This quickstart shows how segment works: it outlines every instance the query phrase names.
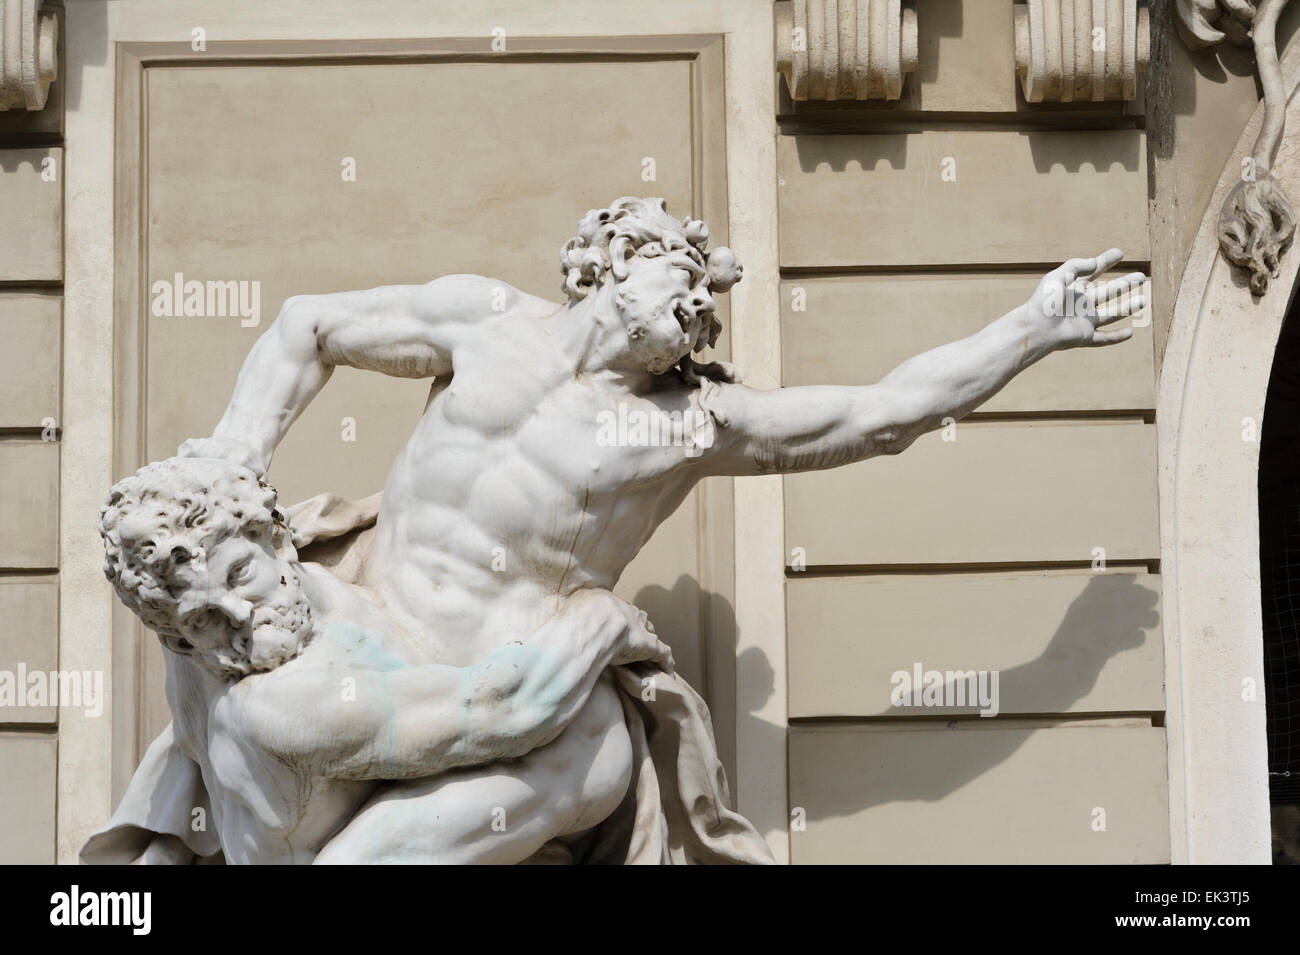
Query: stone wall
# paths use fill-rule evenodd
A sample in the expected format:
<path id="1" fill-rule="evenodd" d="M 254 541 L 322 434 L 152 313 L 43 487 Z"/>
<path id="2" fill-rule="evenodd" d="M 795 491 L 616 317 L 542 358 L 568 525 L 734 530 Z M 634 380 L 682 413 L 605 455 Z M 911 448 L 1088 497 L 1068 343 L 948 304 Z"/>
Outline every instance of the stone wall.
<path id="1" fill-rule="evenodd" d="M 63 424 L 60 404 L 63 285 L 63 159 L 64 83 L 54 82 L 42 110 L 28 110 L 21 104 L 0 113 L 0 658 L 0 861 L 45 864 L 55 860 L 55 820 L 58 729 L 66 711 L 52 704 L 48 674 L 59 669 L 59 469 Z M 52 15 L 61 22 L 63 10 L 55 8 Z"/>

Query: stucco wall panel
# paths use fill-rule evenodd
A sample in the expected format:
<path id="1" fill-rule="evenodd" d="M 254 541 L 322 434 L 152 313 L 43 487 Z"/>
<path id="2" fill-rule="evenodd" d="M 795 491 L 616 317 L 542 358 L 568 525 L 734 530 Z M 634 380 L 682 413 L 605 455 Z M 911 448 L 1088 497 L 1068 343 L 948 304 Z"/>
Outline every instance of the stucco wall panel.
<path id="1" fill-rule="evenodd" d="M 1129 262 L 1144 262 L 1149 256 L 1145 133 L 1139 130 L 1074 131 L 1012 131 L 967 129 L 849 135 L 780 135 L 777 144 L 780 250 L 782 267 L 858 267 L 1055 262 L 1119 246 Z"/>
<path id="2" fill-rule="evenodd" d="M 783 384 L 790 385 L 834 384 L 871 385 L 912 355 L 977 332 L 992 319 L 1025 303 L 1041 278 L 1041 271 L 799 276 L 781 282 Z M 979 410 L 983 412 L 1054 412 L 1150 410 L 1156 402 L 1149 310 L 1138 316 L 1133 341 L 1112 349 L 1077 349 L 1051 355 L 1018 376 Z M 1134 325 L 1126 318 L 1110 327 L 1123 329 Z"/>
<path id="3" fill-rule="evenodd" d="M 791 833 L 793 863 L 853 863 L 867 858 L 880 863 L 1114 863 L 1161 864 L 1169 861 L 1164 731 L 1132 720 L 1054 725 L 1039 721 L 965 720 L 951 723 L 933 720 L 921 725 L 796 727 L 790 733 L 791 802 L 806 817 L 806 830 Z"/>
<path id="4" fill-rule="evenodd" d="M 55 800 L 56 740 L 52 734 L 28 735 L 0 733 L 0 765 L 5 769 L 0 775 L 0 864 L 52 864 L 54 860 L 55 838 Z"/>
<path id="5" fill-rule="evenodd" d="M 922 437 L 903 455 L 877 458 L 834 470 L 794 475 L 786 479 L 786 551 L 801 547 L 807 566 L 1029 562 L 1090 562 L 1099 556 L 1111 561 L 1149 560 L 1159 556 L 1154 427 L 1140 422 L 1099 421 L 1063 423 L 972 423 L 956 425 L 950 442 L 938 431 Z"/>
<path id="6" fill-rule="evenodd" d="M 57 444 L 38 440 L 0 441 L 0 568 L 55 568 L 58 564 L 58 516 L 59 448 Z"/>
<path id="7" fill-rule="evenodd" d="M 891 698 L 899 671 L 911 678 L 918 664 L 923 670 L 998 670 L 997 712 L 1001 714 L 1085 713 L 1162 711 L 1164 659 L 1159 610 L 1161 581 L 1143 568 L 1111 569 L 1104 573 L 1087 570 L 827 576 L 792 574 L 787 582 L 791 717 L 897 717 L 909 715 L 972 715 L 978 707 L 898 708 Z"/>
<path id="8" fill-rule="evenodd" d="M 14 148 L 0 150 L 0 209 L 4 209 L 4 228 L 0 229 L 0 281 L 56 281 L 62 278 L 62 148 Z"/>

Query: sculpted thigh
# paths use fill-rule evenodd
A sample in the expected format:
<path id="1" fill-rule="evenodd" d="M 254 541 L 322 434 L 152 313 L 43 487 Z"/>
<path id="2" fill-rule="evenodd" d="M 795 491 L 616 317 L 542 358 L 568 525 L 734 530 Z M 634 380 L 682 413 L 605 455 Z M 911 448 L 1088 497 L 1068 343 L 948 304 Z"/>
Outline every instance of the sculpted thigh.
<path id="1" fill-rule="evenodd" d="M 623 799 L 632 778 L 632 748 L 619 699 L 609 675 L 602 677 L 583 710 L 556 740 L 516 760 L 454 770 L 436 777 L 386 783 L 321 851 L 317 864 L 406 862 L 411 863 L 481 863 L 508 864 L 522 862 L 553 838 L 588 830 L 610 815 Z"/>

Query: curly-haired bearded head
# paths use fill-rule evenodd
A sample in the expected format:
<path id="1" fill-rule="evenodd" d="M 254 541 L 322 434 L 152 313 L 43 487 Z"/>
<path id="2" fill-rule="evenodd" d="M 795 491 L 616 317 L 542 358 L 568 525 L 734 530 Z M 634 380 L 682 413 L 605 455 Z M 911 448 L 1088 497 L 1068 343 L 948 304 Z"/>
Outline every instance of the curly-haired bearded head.
<path id="1" fill-rule="evenodd" d="M 667 213 L 665 199 L 623 197 L 605 209 L 591 209 L 579 224 L 578 234 L 565 245 L 561 254 L 561 270 L 565 277 L 563 287 L 572 305 L 613 282 L 614 301 L 627 330 L 630 351 L 638 363 L 654 374 L 663 374 L 692 352 L 714 345 L 721 330 L 712 294 L 728 291 L 742 277 L 742 267 L 730 249 L 722 247 L 707 252 L 708 229 L 701 220 L 677 219 Z"/>
<path id="2" fill-rule="evenodd" d="M 121 600 L 176 653 L 191 656 L 220 676 L 237 679 L 254 671 L 271 670 L 300 653 L 312 629 L 310 605 L 300 586 L 288 525 L 276 504 L 276 492 L 248 469 L 225 461 L 194 458 L 172 458 L 148 465 L 114 486 L 100 515 L 100 532 L 106 548 L 105 572 Z"/>

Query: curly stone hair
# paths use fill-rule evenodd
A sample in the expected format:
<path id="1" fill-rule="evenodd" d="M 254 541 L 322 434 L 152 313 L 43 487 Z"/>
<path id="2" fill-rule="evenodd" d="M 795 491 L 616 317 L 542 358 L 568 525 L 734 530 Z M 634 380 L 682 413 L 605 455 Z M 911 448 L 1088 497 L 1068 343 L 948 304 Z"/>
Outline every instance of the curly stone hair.
<path id="1" fill-rule="evenodd" d="M 176 614 L 181 596 L 174 570 L 233 534 L 269 533 L 276 548 L 291 547 L 289 528 L 284 515 L 277 507 L 277 492 L 246 468 L 223 460 L 175 457 L 147 465 L 114 485 L 100 513 L 99 530 L 105 546 L 104 571 L 122 602 L 171 646 L 178 637 Z"/>
<path id="2" fill-rule="evenodd" d="M 663 198 L 621 197 L 607 208 L 589 210 L 579 223 L 578 234 L 564 245 L 561 254 L 562 287 L 572 304 L 585 298 L 610 274 L 616 281 L 627 277 L 627 259 L 635 254 L 644 257 L 669 256 L 673 265 L 691 272 L 693 285 L 706 285 L 710 292 L 726 292 L 742 277 L 743 269 L 733 252 L 725 246 L 706 252 L 709 230 L 702 221 L 688 218 L 679 220 L 668 214 Z M 714 318 L 708 341 L 714 342 L 721 324 Z"/>

